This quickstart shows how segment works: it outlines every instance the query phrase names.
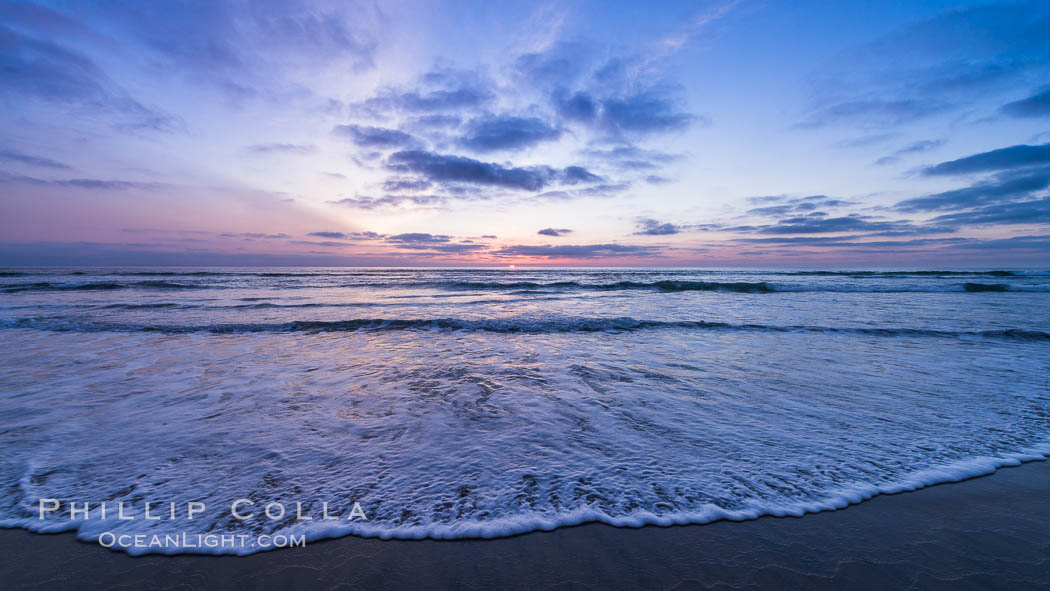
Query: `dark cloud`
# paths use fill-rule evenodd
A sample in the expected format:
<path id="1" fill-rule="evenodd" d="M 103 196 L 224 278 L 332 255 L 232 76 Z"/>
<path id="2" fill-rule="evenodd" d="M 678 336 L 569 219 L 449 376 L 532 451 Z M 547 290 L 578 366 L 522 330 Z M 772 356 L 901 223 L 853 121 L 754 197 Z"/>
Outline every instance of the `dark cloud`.
<path id="1" fill-rule="evenodd" d="M 400 151 L 391 155 L 388 161 L 388 167 L 397 172 L 421 174 L 430 181 L 438 183 L 464 183 L 533 191 L 539 191 L 551 183 L 559 181 L 568 184 L 601 180 L 597 176 L 590 173 L 581 167 L 570 167 L 560 170 L 547 166 L 507 167 L 496 163 L 484 162 L 461 156 L 437 154 L 419 150 Z"/>
<path id="2" fill-rule="evenodd" d="M 564 229 L 546 228 L 538 231 L 537 234 L 542 235 L 554 237 L 558 237 L 563 236 L 569 234 L 574 231 L 570 229 Z"/>
<path id="3" fill-rule="evenodd" d="M 644 179 L 647 183 L 656 185 L 663 184 L 668 184 L 674 182 L 673 179 L 658 175 L 647 175 Z"/>
<path id="4" fill-rule="evenodd" d="M 751 197 L 747 200 L 753 203 L 781 203 L 777 205 L 771 205 L 749 209 L 746 213 L 750 215 L 769 217 L 777 217 L 793 213 L 807 213 L 812 216 L 819 215 L 827 215 L 820 212 L 814 212 L 818 207 L 825 208 L 832 208 L 856 204 L 852 202 L 831 198 L 825 195 L 813 195 L 809 196 L 792 198 L 787 196 L 767 196 Z"/>
<path id="5" fill-rule="evenodd" d="M 245 149 L 249 152 L 259 154 L 283 153 L 300 154 L 310 154 L 316 151 L 316 146 L 310 144 L 304 145 L 284 143 L 271 143 L 267 144 L 257 144 L 249 146 Z"/>
<path id="6" fill-rule="evenodd" d="M 405 124 L 412 127 L 418 127 L 432 129 L 443 129 L 459 127 L 462 123 L 462 119 L 459 115 L 437 114 L 432 114 L 411 118 Z"/>
<path id="7" fill-rule="evenodd" d="M 1041 252 L 1050 252 L 1050 235 L 1026 235 L 1000 239 L 976 240 L 959 244 L 958 248 L 992 250 L 1029 250 Z"/>
<path id="8" fill-rule="evenodd" d="M 395 193 L 404 192 L 423 191 L 431 188 L 432 183 L 428 181 L 420 179 L 412 179 L 394 178 L 385 181 L 383 187 L 384 191 Z"/>
<path id="9" fill-rule="evenodd" d="M 487 249 L 487 245 L 474 243 L 469 240 L 455 239 L 451 236 L 445 235 L 436 235 L 428 233 L 406 233 L 385 237 L 385 242 L 401 249 L 446 254 L 463 254 Z"/>
<path id="10" fill-rule="evenodd" d="M 968 187 L 956 189 L 902 201 L 897 204 L 896 208 L 902 211 L 930 211 L 960 209 L 1026 198 L 1036 191 L 1050 187 L 1050 167 L 1040 169 L 1002 172 L 990 179 L 980 181 Z"/>
<path id="11" fill-rule="evenodd" d="M 602 118 L 614 128 L 622 132 L 643 134 L 681 130 L 699 118 L 678 109 L 665 91 L 655 89 L 622 97 L 609 99 L 602 102 Z"/>
<path id="12" fill-rule="evenodd" d="M 289 238 L 289 235 L 282 233 L 276 234 L 272 234 L 253 232 L 244 232 L 238 233 L 228 232 L 224 232 L 217 235 L 220 237 L 225 238 L 240 238 L 243 240 L 268 239 L 282 239 Z"/>
<path id="13" fill-rule="evenodd" d="M 452 237 L 445 235 L 435 235 L 427 233 L 405 233 L 387 237 L 387 242 L 409 244 L 425 244 L 446 243 L 450 241 Z"/>
<path id="14" fill-rule="evenodd" d="M 634 232 L 635 235 L 648 235 L 657 236 L 679 234 L 684 227 L 669 223 L 663 223 L 657 220 L 649 218 L 638 218 L 637 223 L 638 231 Z"/>
<path id="15" fill-rule="evenodd" d="M 348 138 L 359 146 L 367 148 L 403 148 L 417 144 L 417 140 L 413 136 L 398 130 L 371 126 L 351 125 L 336 125 L 331 132 L 336 135 Z"/>
<path id="16" fill-rule="evenodd" d="M 0 161 L 8 161 L 17 162 L 28 165 L 43 168 L 66 170 L 71 170 L 70 166 L 48 158 L 30 155 L 11 150 L 0 150 Z"/>
<path id="17" fill-rule="evenodd" d="M 573 185 L 580 183 L 588 183 L 601 182 L 603 178 L 592 173 L 580 166 L 569 166 L 564 169 L 558 177 L 564 184 Z"/>
<path id="18" fill-rule="evenodd" d="M 989 205 L 969 211 L 947 214 L 936 217 L 931 221 L 935 223 L 959 225 L 1050 223 L 1050 196 L 1039 200 Z"/>
<path id="19" fill-rule="evenodd" d="M 570 95 L 563 90 L 554 94 L 551 99 L 557 113 L 563 118 L 571 121 L 586 122 L 593 122 L 598 119 L 600 112 L 600 106 L 596 99 L 584 92 L 577 92 Z"/>
<path id="20" fill-rule="evenodd" d="M 556 173 L 551 167 L 539 166 L 523 168 L 519 167 L 507 167 L 494 163 L 488 163 L 460 156 L 438 154 L 418 150 L 395 152 L 389 159 L 389 167 L 394 170 L 421 174 L 430 180 L 436 182 L 458 182 L 536 191 L 541 189 L 550 183 Z"/>
<path id="21" fill-rule="evenodd" d="M 643 66 L 644 58 L 615 57 L 602 64 L 589 63 L 588 56 L 601 55 L 598 51 L 575 44 L 559 43 L 542 52 L 523 55 L 515 62 L 515 70 L 529 88 L 539 88 L 548 92 L 550 106 L 562 120 L 587 125 L 613 137 L 662 133 L 684 129 L 694 122 L 707 122 L 704 118 L 688 113 L 681 109 L 676 98 L 678 89 L 675 85 L 654 80 L 649 76 L 638 76 L 638 70 Z"/>
<path id="22" fill-rule="evenodd" d="M 1043 91 L 1026 98 L 1003 105 L 1000 109 L 1000 112 L 1011 117 L 1026 118 L 1046 117 L 1050 116 L 1050 87 Z"/>
<path id="23" fill-rule="evenodd" d="M 809 216 L 788 218 L 780 220 L 774 225 L 759 228 L 757 232 L 767 234 L 806 234 L 848 232 L 862 231 L 873 232 L 902 229 L 911 227 L 906 222 L 892 221 L 873 221 L 857 215 L 843 217 L 827 218 L 820 216 L 815 217 Z"/>
<path id="24" fill-rule="evenodd" d="M 869 234 L 830 237 L 824 236 L 786 236 L 767 238 L 736 238 L 733 242 L 752 244 L 766 244 L 790 246 L 809 246 L 832 247 L 866 248 L 876 253 L 883 252 L 893 252 L 893 248 L 911 248 L 919 246 L 942 246 L 955 245 L 967 242 L 972 239 L 958 237 L 946 238 L 917 238 L 908 240 L 880 241 L 864 240 Z"/>
<path id="25" fill-rule="evenodd" d="M 541 142 L 554 140 L 561 137 L 562 131 L 537 117 L 491 116 L 476 119 L 470 122 L 464 137 L 460 139 L 460 144 L 476 152 L 487 152 L 499 150 L 517 150 L 533 146 Z"/>
<path id="26" fill-rule="evenodd" d="M 367 241 L 378 240 L 387 238 L 388 236 L 371 231 L 355 232 L 318 231 L 307 234 L 308 236 L 341 240 L 362 241 Z M 337 245 L 347 245 L 351 242 L 302 242 L 308 244 Z"/>
<path id="27" fill-rule="evenodd" d="M 612 244 L 593 244 L 591 245 L 512 245 L 493 251 L 493 254 L 507 256 L 522 256 L 552 258 L 575 258 L 582 259 L 605 258 L 613 258 L 637 256 L 660 256 L 660 248 L 648 246 Z"/>
<path id="28" fill-rule="evenodd" d="M 1017 145 L 981 153 L 941 163 L 923 170 L 923 174 L 931 176 L 940 175 L 954 175 L 1003 170 L 1045 164 L 1050 164 L 1050 144 L 1034 145 Z"/>
<path id="29" fill-rule="evenodd" d="M 750 215 L 765 216 L 780 216 L 795 211 L 795 205 L 776 205 L 750 209 L 746 213 Z"/>

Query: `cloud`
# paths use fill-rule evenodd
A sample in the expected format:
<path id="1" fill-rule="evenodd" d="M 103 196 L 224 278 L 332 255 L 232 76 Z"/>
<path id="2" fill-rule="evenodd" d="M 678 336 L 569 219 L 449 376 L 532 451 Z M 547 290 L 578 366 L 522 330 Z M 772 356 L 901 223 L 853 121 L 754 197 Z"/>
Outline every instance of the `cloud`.
<path id="1" fill-rule="evenodd" d="M 959 244 L 958 248 L 993 250 L 1032 250 L 1040 252 L 1050 252 L 1050 235 L 1026 235 L 1000 239 L 978 240 Z"/>
<path id="2" fill-rule="evenodd" d="M 638 171 L 645 171 L 659 169 L 666 165 L 682 159 L 682 155 L 668 153 L 652 150 L 646 150 L 630 144 L 626 144 L 609 149 L 591 149 L 585 150 L 581 153 L 588 158 L 596 159 L 621 170 Z"/>
<path id="3" fill-rule="evenodd" d="M 411 179 L 395 178 L 386 180 L 382 186 L 385 191 L 394 193 L 408 191 L 423 191 L 431 188 L 432 183 L 428 181 L 420 179 Z"/>
<path id="4" fill-rule="evenodd" d="M 1038 200 L 989 205 L 969 211 L 942 215 L 931 220 L 936 223 L 959 225 L 1050 223 L 1050 196 Z"/>
<path id="5" fill-rule="evenodd" d="M 17 102 L 27 97 L 50 102 L 83 106 L 100 111 L 113 118 L 120 127 L 168 132 L 180 129 L 184 126 L 178 118 L 156 109 L 148 108 L 134 99 L 118 85 L 89 57 L 75 50 L 44 39 L 39 39 L 0 25 L 0 69 L 5 79 L 0 87 L 0 95 L 7 95 Z"/>
<path id="6" fill-rule="evenodd" d="M 601 182 L 603 178 L 592 173 L 580 166 L 567 166 L 558 177 L 564 184 L 573 185 L 581 183 L 588 183 Z"/>
<path id="7" fill-rule="evenodd" d="M 20 184 L 40 186 L 48 186 L 94 190 L 122 191 L 127 190 L 157 190 L 166 186 L 161 183 L 84 178 L 60 179 L 54 180 L 18 175 L 13 175 L 0 171 L 0 184 Z"/>
<path id="8" fill-rule="evenodd" d="M 787 196 L 765 196 L 751 197 L 747 200 L 753 203 L 780 203 L 780 205 L 773 205 L 754 208 L 747 210 L 746 214 L 765 217 L 777 217 L 793 213 L 808 213 L 813 216 L 821 212 L 814 212 L 817 208 L 831 208 L 854 205 L 854 202 L 831 198 L 825 195 L 813 195 L 809 196 L 792 198 Z"/>
<path id="9" fill-rule="evenodd" d="M 632 245 L 610 244 L 593 244 L 591 245 L 514 245 L 504 247 L 493 252 L 493 254 L 507 256 L 521 256 L 551 258 L 575 258 L 580 259 L 603 258 L 614 258 L 636 256 L 661 256 L 659 247 Z"/>
<path id="10" fill-rule="evenodd" d="M 189 0 L 181 2 L 153 2 L 147 11 L 136 0 L 117 0 L 104 3 L 88 3 L 87 9 L 78 11 L 104 23 L 106 32 L 134 48 L 163 72 L 183 75 L 189 81 L 214 87 L 236 101 L 262 96 L 306 67 L 318 67 L 333 64 L 347 71 L 356 72 L 372 67 L 376 43 L 374 34 L 382 17 L 377 8 L 366 2 L 347 1 L 327 4 L 305 0 L 248 3 Z"/>
<path id="11" fill-rule="evenodd" d="M 349 138 L 359 146 L 369 148 L 402 148 L 414 145 L 418 143 L 413 136 L 398 130 L 371 126 L 351 125 L 338 125 L 331 130 L 333 134 Z"/>
<path id="12" fill-rule="evenodd" d="M 987 97 L 1008 89 L 1020 79 L 1044 76 L 1043 69 L 1050 59 L 1050 31 L 1047 6 L 1043 3 L 1025 3 L 987 5 L 952 9 L 847 52 L 834 61 L 822 65 L 814 77 L 813 107 L 800 126 L 815 127 L 840 123 L 869 127 L 892 127 L 975 105 Z"/>
<path id="13" fill-rule="evenodd" d="M 385 242 L 399 249 L 447 254 L 463 254 L 488 249 L 487 245 L 475 243 L 469 240 L 458 239 L 454 242 L 454 237 L 446 235 L 436 235 L 428 233 L 404 233 L 385 237 Z"/>
<path id="14" fill-rule="evenodd" d="M 1033 118 L 1050 116 L 1050 87 L 1040 92 L 1029 97 L 1003 105 L 999 110 L 1003 114 L 1013 117 L 1020 118 Z"/>
<path id="15" fill-rule="evenodd" d="M 578 44 L 558 43 L 543 52 L 524 54 L 514 64 L 515 71 L 522 80 L 521 85 L 530 89 L 537 88 L 548 92 L 549 106 L 563 121 L 588 126 L 602 134 L 614 137 L 647 135 L 682 130 L 694 123 L 706 123 L 707 119 L 684 111 L 676 99 L 678 88 L 674 83 L 654 78 L 655 64 L 650 58 L 614 56 L 603 63 L 591 63 L 588 57 L 602 54 L 600 50 Z"/>
<path id="16" fill-rule="evenodd" d="M 929 211 L 959 209 L 1022 199 L 1037 191 L 1050 187 L 1050 167 L 1038 169 L 1002 172 L 990 179 L 982 180 L 968 187 L 941 192 L 921 197 L 904 200 L 896 204 L 896 208 L 902 211 Z"/>
<path id="17" fill-rule="evenodd" d="M 437 114 L 425 115 L 408 119 L 405 124 L 410 127 L 417 127 L 431 129 L 443 129 L 459 127 L 462 123 L 462 119 L 459 115 Z"/>
<path id="18" fill-rule="evenodd" d="M 338 239 L 344 239 L 348 237 L 345 233 L 341 232 L 331 231 L 318 231 L 309 233 L 308 236 L 312 236 L 316 237 Z"/>
<path id="19" fill-rule="evenodd" d="M 1043 164 L 1050 164 L 1050 143 L 1040 145 L 1017 145 L 981 153 L 938 164 L 924 169 L 923 174 L 928 176 L 947 175 L 956 175 L 1018 168 Z"/>
<path id="20" fill-rule="evenodd" d="M 878 159 L 875 164 L 880 165 L 884 165 L 893 163 L 899 161 L 901 157 L 910 154 L 925 152 L 939 147 L 944 144 L 944 140 L 923 140 L 912 143 L 897 150 L 891 154 Z"/>
<path id="21" fill-rule="evenodd" d="M 417 85 L 421 87 L 413 90 L 403 90 L 390 87 L 381 90 L 371 97 L 360 103 L 353 105 L 353 109 L 367 114 L 376 115 L 397 112 L 424 114 L 480 109 L 495 99 L 494 84 L 485 76 L 475 71 L 447 69 L 439 68 L 426 73 L 418 78 Z"/>
<path id="22" fill-rule="evenodd" d="M 513 64 L 514 72 L 529 86 L 547 89 L 559 89 L 578 82 L 592 66 L 588 61 L 589 56 L 593 55 L 593 49 L 580 43 L 558 42 L 543 51 L 527 53 L 519 56 Z"/>
<path id="23" fill-rule="evenodd" d="M 284 143 L 271 143 L 267 144 L 257 144 L 249 146 L 245 149 L 249 152 L 259 154 L 283 153 L 300 154 L 310 154 L 316 151 L 316 146 L 309 144 L 304 145 Z"/>
<path id="24" fill-rule="evenodd" d="M 659 89 L 652 89 L 623 97 L 606 99 L 602 103 L 602 118 L 615 129 L 623 132 L 645 134 L 678 130 L 684 129 L 697 120 L 706 121 L 688 113 L 678 110 L 672 100 L 667 96 L 667 92 Z"/>
<path id="25" fill-rule="evenodd" d="M 760 227 L 757 232 L 767 234 L 807 234 L 864 231 L 869 232 L 890 231 L 911 228 L 909 223 L 898 221 L 871 221 L 855 214 L 843 217 L 827 218 L 821 216 L 813 217 L 809 216 L 801 217 L 796 217 L 779 220 L 775 225 Z"/>
<path id="26" fill-rule="evenodd" d="M 599 116 L 601 106 L 596 99 L 585 92 L 576 92 L 570 95 L 562 90 L 553 95 L 551 99 L 558 114 L 565 119 L 572 121 L 585 122 L 594 122 Z"/>
<path id="27" fill-rule="evenodd" d="M 399 206 L 409 204 L 423 206 L 432 206 L 443 205 L 450 198 L 440 195 L 386 195 L 382 197 L 360 196 L 327 201 L 331 204 L 362 210 L 373 210 Z"/>
<path id="28" fill-rule="evenodd" d="M 388 167 L 394 171 L 421 174 L 432 182 L 441 183 L 455 182 L 533 191 L 538 191 L 556 181 L 572 184 L 599 179 L 581 167 L 570 167 L 560 170 L 545 166 L 517 167 L 506 167 L 497 163 L 484 162 L 461 156 L 439 154 L 417 150 L 395 152 L 388 160 Z"/>
<path id="29" fill-rule="evenodd" d="M 435 182 L 459 182 L 535 191 L 539 190 L 549 184 L 554 175 L 554 170 L 549 167 L 537 166 L 524 168 L 516 167 L 507 167 L 494 163 L 487 163 L 461 156 L 437 154 L 418 150 L 396 152 L 390 156 L 388 163 L 391 170 L 418 173 Z"/>
<path id="30" fill-rule="evenodd" d="M 662 223 L 657 220 L 649 218 L 639 218 L 637 221 L 638 231 L 634 232 L 635 235 L 643 235 L 658 236 L 678 234 L 683 230 L 683 227 L 669 223 Z"/>
<path id="31" fill-rule="evenodd" d="M 564 229 L 546 228 L 538 231 L 537 234 L 542 235 L 554 237 L 558 237 L 563 236 L 569 234 L 574 231 L 570 229 Z"/>
<path id="32" fill-rule="evenodd" d="M 446 243 L 450 241 L 452 237 L 445 235 L 435 235 L 427 233 L 404 233 L 387 237 L 388 242 L 407 244 L 425 244 Z"/>
<path id="33" fill-rule="evenodd" d="M 0 150 L 0 161 L 11 161 L 42 168 L 66 170 L 71 170 L 70 166 L 48 158 L 30 155 L 11 150 Z"/>
<path id="34" fill-rule="evenodd" d="M 539 143 L 558 139 L 563 134 L 561 130 L 536 117 L 498 116 L 492 116 L 475 119 L 468 124 L 466 135 L 459 140 L 461 145 L 476 152 L 487 152 L 501 150 L 517 150 L 533 146 Z"/>

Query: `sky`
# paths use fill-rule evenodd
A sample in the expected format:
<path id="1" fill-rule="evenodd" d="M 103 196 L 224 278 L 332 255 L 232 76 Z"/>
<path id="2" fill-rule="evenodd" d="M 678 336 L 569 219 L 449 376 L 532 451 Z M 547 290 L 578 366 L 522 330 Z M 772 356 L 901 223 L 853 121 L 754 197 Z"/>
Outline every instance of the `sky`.
<path id="1" fill-rule="evenodd" d="M 198 265 L 826 267 L 1050 267 L 1050 2 L 758 0 L 490 2 L 330 1 L 88 1 L 0 2 L 0 265 Z"/>

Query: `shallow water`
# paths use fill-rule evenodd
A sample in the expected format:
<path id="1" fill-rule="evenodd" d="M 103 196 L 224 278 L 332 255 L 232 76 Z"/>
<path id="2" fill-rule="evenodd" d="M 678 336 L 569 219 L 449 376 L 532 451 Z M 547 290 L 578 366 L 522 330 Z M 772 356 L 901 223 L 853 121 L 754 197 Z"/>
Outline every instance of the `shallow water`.
<path id="1" fill-rule="evenodd" d="M 74 528 L 87 540 L 104 531 L 171 531 L 172 521 L 37 520 L 37 499 L 125 502 L 141 513 L 141 502 L 202 501 L 218 509 L 239 498 L 302 504 L 315 516 L 322 501 L 339 510 L 359 501 L 368 520 L 235 520 L 224 511 L 209 511 L 210 519 L 178 520 L 179 530 L 305 533 L 310 538 L 349 534 L 391 537 L 492 537 L 595 520 L 620 525 L 687 523 L 829 509 L 884 493 L 970 476 L 1050 452 L 1050 271 L 979 272 L 791 272 L 664 270 L 114 269 L 46 270 L 9 269 L 0 274 L 0 419 L 4 453 L 0 458 L 0 525 L 40 530 Z"/>

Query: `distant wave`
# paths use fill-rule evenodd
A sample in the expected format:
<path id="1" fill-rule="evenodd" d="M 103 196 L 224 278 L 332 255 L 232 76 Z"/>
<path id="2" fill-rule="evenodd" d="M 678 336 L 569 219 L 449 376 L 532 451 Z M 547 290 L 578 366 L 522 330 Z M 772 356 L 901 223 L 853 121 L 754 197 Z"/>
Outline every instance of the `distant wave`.
<path id="1" fill-rule="evenodd" d="M 366 281 L 347 283 L 302 283 L 286 285 L 243 285 L 243 287 L 279 291 L 298 289 L 433 289 L 445 291 L 488 291 L 513 290 L 514 294 L 526 295 L 555 291 L 647 291 L 668 293 L 687 292 L 717 292 L 751 294 L 766 294 L 790 292 L 869 293 L 1018 292 L 1050 292 L 1050 284 L 1018 284 L 969 282 L 963 283 L 948 282 L 924 285 L 875 285 L 828 282 L 820 283 L 725 282 L 680 280 L 636 281 L 620 281 L 605 283 L 590 283 L 575 281 L 538 282 L 534 281 L 420 281 L 394 279 L 389 281 Z M 35 282 L 0 284 L 0 291 L 7 293 L 64 291 L 158 290 L 226 289 L 242 286 L 221 281 L 185 282 L 166 280 L 145 280 L 141 281 L 52 282 Z"/>
<path id="2" fill-rule="evenodd" d="M 610 283 L 582 283 L 574 281 L 566 281 L 545 283 L 524 281 L 514 282 L 443 282 L 425 283 L 421 285 L 454 289 L 545 289 L 558 288 L 608 290 L 631 290 L 684 291 L 721 291 L 743 293 L 769 293 L 775 291 L 767 282 L 715 282 L 663 280 L 651 282 L 622 281 Z"/>
<path id="3" fill-rule="evenodd" d="M 1050 341 L 1050 332 L 1019 329 L 1005 329 L 974 331 L 960 331 L 897 327 L 863 327 L 785 326 L 754 324 L 737 324 L 703 321 L 674 321 L 644 320 L 627 317 L 603 318 L 562 317 L 535 319 L 522 318 L 492 319 L 420 318 L 367 318 L 330 321 L 295 321 L 279 323 L 239 323 L 206 325 L 132 324 L 72 320 L 60 318 L 12 318 L 0 320 L 0 329 L 29 329 L 62 332 L 146 332 L 171 334 L 204 333 L 220 334 L 353 332 L 363 331 L 457 331 L 514 334 L 540 334 L 586 332 L 628 332 L 659 329 L 682 329 L 691 330 L 842 334 L 888 337 L 936 337 L 943 338 L 978 337 L 1016 341 Z"/>
<path id="4" fill-rule="evenodd" d="M 12 284 L 4 285 L 1 290 L 8 293 L 14 293 L 28 291 L 96 291 L 130 289 L 200 289 L 208 286 L 180 283 L 168 281 L 140 281 L 128 283 L 111 282 L 65 283 L 43 282 Z"/>
<path id="5" fill-rule="evenodd" d="M 931 277 L 972 276 L 1015 277 L 1028 275 L 1027 273 L 1004 270 L 976 271 L 918 270 L 920 271 L 794 271 L 771 274 L 778 274 L 802 276 L 822 276 L 875 277 Z"/>

